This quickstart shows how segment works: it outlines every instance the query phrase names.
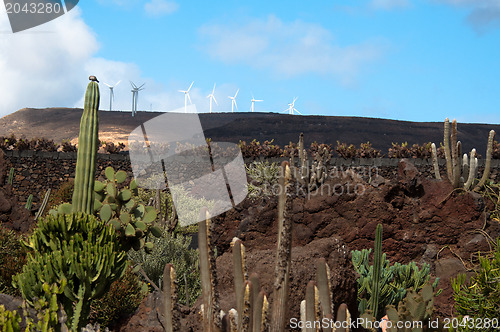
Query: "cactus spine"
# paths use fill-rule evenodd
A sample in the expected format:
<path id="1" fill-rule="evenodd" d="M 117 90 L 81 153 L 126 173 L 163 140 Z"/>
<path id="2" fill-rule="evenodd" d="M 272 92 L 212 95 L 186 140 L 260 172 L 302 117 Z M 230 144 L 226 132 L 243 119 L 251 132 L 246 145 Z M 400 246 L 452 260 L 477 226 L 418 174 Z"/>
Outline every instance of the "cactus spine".
<path id="1" fill-rule="evenodd" d="M 284 331 L 286 324 L 286 312 L 288 296 L 289 280 L 291 261 L 291 248 L 292 223 L 287 212 L 290 201 L 288 198 L 287 191 L 291 178 L 291 174 L 288 162 L 283 162 L 281 168 L 281 173 L 279 181 L 280 189 L 278 208 L 278 239 L 275 274 L 276 278 L 274 284 L 273 308 L 272 312 L 273 318 L 271 321 L 271 331 Z"/>
<path id="2" fill-rule="evenodd" d="M 85 97 L 84 111 L 81 118 L 78 145 L 79 143 L 77 158 L 74 188 L 72 200 L 72 208 L 73 212 L 83 212 L 89 214 L 93 214 L 94 194 L 94 183 L 95 179 L 97 151 L 100 144 L 98 137 L 98 113 L 100 97 L 98 83 L 91 81 L 88 85 Z"/>

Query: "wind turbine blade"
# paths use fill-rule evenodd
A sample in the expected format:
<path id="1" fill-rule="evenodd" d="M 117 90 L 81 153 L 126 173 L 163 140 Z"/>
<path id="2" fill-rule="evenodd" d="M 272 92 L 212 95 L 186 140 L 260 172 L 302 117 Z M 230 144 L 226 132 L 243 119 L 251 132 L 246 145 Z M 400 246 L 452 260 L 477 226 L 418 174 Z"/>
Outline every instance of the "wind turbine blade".
<path id="1" fill-rule="evenodd" d="M 213 95 L 215 91 L 216 83 L 214 83 L 213 92 L 212 90 L 212 95 Z"/>
<path id="2" fill-rule="evenodd" d="M 131 81 L 129 81 L 133 88 L 136 89 L 137 89 L 137 86 Z"/>
<path id="3" fill-rule="evenodd" d="M 193 81 L 187 91 L 189 92 L 194 83 L 194 81 Z"/>
<path id="4" fill-rule="evenodd" d="M 182 90 L 178 90 L 178 92 L 187 93 L 187 91 Z"/>
<path id="5" fill-rule="evenodd" d="M 112 88 L 112 86 L 104 82 L 102 82 L 102 83 L 111 88 Z"/>
<path id="6" fill-rule="evenodd" d="M 212 97 L 214 101 L 216 104 L 217 106 L 218 104 L 215 97 L 212 95 Z"/>
<path id="7" fill-rule="evenodd" d="M 141 85 L 138 89 L 142 89 L 145 84 L 145 83 Z"/>
<path id="8" fill-rule="evenodd" d="M 205 97 L 208 98 L 209 98 L 213 95 L 211 94 L 210 94 Z"/>
<path id="9" fill-rule="evenodd" d="M 262 102 L 264 100 L 255 100 L 255 102 Z"/>
<path id="10" fill-rule="evenodd" d="M 117 82 L 114 86 L 115 88 L 119 83 L 120 85 L 121 80 Z"/>
<path id="11" fill-rule="evenodd" d="M 236 110 L 238 110 L 237 104 L 235 99 L 233 99 Z"/>
<path id="12" fill-rule="evenodd" d="M 235 99 L 239 91 L 239 89 L 238 89 L 234 97 Z"/>
<path id="13" fill-rule="evenodd" d="M 189 93 L 186 93 L 187 96 L 189 100 L 190 104 L 192 104 L 192 103 Z"/>

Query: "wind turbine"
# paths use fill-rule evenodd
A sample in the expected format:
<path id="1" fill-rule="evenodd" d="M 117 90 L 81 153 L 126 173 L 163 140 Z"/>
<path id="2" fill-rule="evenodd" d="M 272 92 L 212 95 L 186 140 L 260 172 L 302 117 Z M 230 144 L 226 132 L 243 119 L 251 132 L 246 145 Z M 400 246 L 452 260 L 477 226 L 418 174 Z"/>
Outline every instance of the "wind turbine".
<path id="1" fill-rule="evenodd" d="M 293 115 L 295 111 L 296 113 L 297 111 L 297 113 L 302 115 L 294 106 L 295 101 L 299 98 L 297 97 L 295 97 L 293 101 L 293 102 L 288 104 L 289 106 L 290 107 L 283 112 L 287 112 L 291 115 Z"/>
<path id="2" fill-rule="evenodd" d="M 210 98 L 210 113 L 212 113 L 212 101 L 213 101 L 218 105 L 216 100 L 214 96 L 214 93 L 216 84 L 214 82 L 214 85 L 212 93 L 207 96 L 207 98 Z"/>
<path id="3" fill-rule="evenodd" d="M 239 89 L 238 89 L 235 95 L 233 96 L 235 97 L 228 96 L 228 98 L 232 100 L 232 112 L 234 112 L 234 108 L 235 106 L 238 111 L 236 100 L 235 99 L 239 91 Z"/>
<path id="4" fill-rule="evenodd" d="M 139 91 L 143 90 L 143 85 L 144 87 L 145 83 L 138 87 L 132 82 L 130 81 L 131 84 L 133 89 L 131 91 L 133 95 L 132 102 L 132 116 L 135 116 L 136 111 L 137 112 L 138 94 Z"/>
<path id="5" fill-rule="evenodd" d="M 261 102 L 264 100 L 258 100 L 254 99 L 254 97 L 252 94 L 252 98 L 251 103 L 252 101 L 251 108 L 251 112 L 254 112 L 254 103 L 257 102 Z"/>
<path id="6" fill-rule="evenodd" d="M 185 113 L 187 113 L 187 100 L 189 99 L 190 104 L 192 104 L 191 97 L 190 99 L 189 92 L 194 83 L 194 81 L 193 81 L 190 86 L 187 90 L 179 90 L 177 91 L 181 92 L 185 94 Z"/>
<path id="7" fill-rule="evenodd" d="M 110 88 L 110 105 L 109 110 L 112 111 L 112 100 L 114 100 L 114 90 L 113 92 L 114 87 L 116 87 L 121 81 L 122 80 L 118 81 L 114 86 L 112 86 L 104 82 L 103 83 Z"/>

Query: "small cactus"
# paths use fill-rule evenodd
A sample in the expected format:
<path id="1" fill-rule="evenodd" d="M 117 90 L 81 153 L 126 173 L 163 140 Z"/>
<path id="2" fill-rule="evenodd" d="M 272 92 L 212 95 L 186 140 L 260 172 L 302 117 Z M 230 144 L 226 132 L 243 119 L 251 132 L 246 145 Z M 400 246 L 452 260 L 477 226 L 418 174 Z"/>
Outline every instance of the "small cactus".
<path id="1" fill-rule="evenodd" d="M 28 211 L 31 211 L 32 206 L 33 196 L 31 193 L 28 197 L 25 207 Z"/>

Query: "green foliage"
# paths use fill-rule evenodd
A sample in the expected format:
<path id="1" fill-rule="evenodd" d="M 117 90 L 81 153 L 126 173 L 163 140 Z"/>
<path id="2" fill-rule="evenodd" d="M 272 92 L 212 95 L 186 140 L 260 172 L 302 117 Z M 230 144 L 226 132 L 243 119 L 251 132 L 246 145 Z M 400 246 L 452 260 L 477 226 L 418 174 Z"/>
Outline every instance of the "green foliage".
<path id="1" fill-rule="evenodd" d="M 162 282 L 165 265 L 169 263 L 174 266 L 177 276 L 177 289 L 178 297 L 181 303 L 186 303 L 186 288 L 188 293 L 190 304 L 193 304 L 196 299 L 201 293 L 200 275 L 198 263 L 199 258 L 198 251 L 189 248 L 190 242 L 190 238 L 179 234 L 173 235 L 164 230 L 161 237 L 151 239 L 155 247 L 149 255 L 144 250 L 132 251 L 128 253 L 130 259 L 136 264 L 140 264 L 142 268 L 150 280 L 154 282 L 159 286 Z"/>
<path id="2" fill-rule="evenodd" d="M 21 273 L 14 277 L 14 286 L 19 288 L 22 295 L 29 305 L 34 306 L 36 298 L 41 298 L 44 294 L 43 284 L 67 285 L 64 289 L 64 293 L 57 295 L 58 302 L 62 304 L 70 321 L 72 330 L 85 325 L 90 308 L 89 300 L 101 296 L 113 281 L 121 277 L 127 265 L 126 254 L 119 244 L 115 230 L 110 226 L 106 225 L 93 216 L 79 213 L 73 214 L 59 215 L 55 217 L 49 216 L 44 220 L 39 222 L 36 228 L 25 245 L 34 251 L 28 254 L 27 264 L 23 268 Z"/>
<path id="3" fill-rule="evenodd" d="M 184 227 L 188 226 L 195 227 L 197 226 L 190 226 L 198 221 L 200 211 L 203 207 L 207 207 L 210 211 L 214 207 L 215 201 L 204 199 L 206 198 L 196 198 L 189 194 L 183 186 L 179 185 L 174 188 L 171 188 L 171 190 L 176 206 L 178 214 L 183 216 L 183 218 L 179 224 L 179 227 Z"/>
<path id="4" fill-rule="evenodd" d="M 77 146 L 71 143 L 70 140 L 63 140 L 61 144 L 61 148 L 62 152 L 77 152 Z"/>
<path id="5" fill-rule="evenodd" d="M 26 262 L 26 258 L 27 250 L 20 244 L 21 237 L 17 235 L 14 231 L 0 227 L 0 293 L 2 293 L 16 296 L 20 295 L 19 291 L 12 286 L 12 277 L 19 273 Z"/>
<path id="6" fill-rule="evenodd" d="M 1 332 L 15 332 L 20 331 L 20 324 L 22 320 L 21 316 L 15 311 L 12 312 L 5 309 L 4 305 L 0 305 L 0 327 L 2 328 Z"/>
<path id="7" fill-rule="evenodd" d="M 239 146 L 242 153 L 243 158 L 250 158 L 254 159 L 261 158 L 272 158 L 279 157 L 283 154 L 283 150 L 277 145 L 273 144 L 274 139 L 270 141 L 266 140 L 262 144 L 255 139 L 251 142 L 246 144 L 246 141 L 240 141 Z"/>
<path id="8" fill-rule="evenodd" d="M 161 230 L 153 224 L 157 217 L 157 213 L 154 207 L 150 206 L 145 206 L 138 198 L 138 187 L 134 179 L 128 186 L 122 186 L 127 178 L 126 172 L 122 171 L 115 172 L 112 167 L 107 167 L 105 171 L 106 178 L 106 182 L 95 181 L 95 195 L 96 199 L 94 206 L 99 215 L 101 220 L 114 226 L 119 235 L 122 244 L 127 251 L 131 248 L 138 250 L 146 247 L 146 250 L 150 250 L 151 244 L 146 244 L 146 239 L 148 234 L 161 235 Z"/>
<path id="9" fill-rule="evenodd" d="M 36 324 L 30 316 L 29 318 L 25 301 L 23 304 L 23 314 L 26 318 L 27 327 L 27 331 L 33 331 L 54 332 L 68 329 L 65 323 L 66 316 L 64 320 L 59 318 L 62 316 L 58 302 L 58 297 L 63 293 L 66 286 L 65 280 L 60 284 L 54 284 L 50 286 L 46 283 L 42 284 L 43 295 L 34 302 L 34 309 L 37 311 Z"/>
<path id="10" fill-rule="evenodd" d="M 147 287 L 132 270 L 130 265 L 126 270 L 124 275 L 119 279 L 112 283 L 108 291 L 100 298 L 92 300 L 90 316 L 89 320 L 93 323 L 98 323 L 103 326 L 109 327 L 120 320 L 120 319 L 128 316 L 134 312 L 147 294 Z"/>
<path id="11" fill-rule="evenodd" d="M 403 299 L 396 305 L 389 305 L 385 308 L 389 321 L 393 322 L 393 327 L 387 326 L 387 332 L 395 332 L 399 331 L 403 332 L 422 331 L 446 331 L 442 326 L 436 327 L 429 327 L 429 322 L 432 318 L 435 310 L 434 305 L 434 297 L 435 285 L 431 285 L 428 283 L 418 292 L 413 290 L 409 290 Z M 361 315 L 365 324 L 365 328 L 375 332 L 375 329 L 369 327 L 369 321 L 372 325 L 377 319 L 368 312 Z M 403 325 L 398 329 L 395 325 L 396 322 L 409 322 Z M 416 322 L 423 325 L 419 328 L 413 325 Z"/>
<path id="12" fill-rule="evenodd" d="M 397 305 L 406 295 L 408 290 L 412 290 L 417 292 L 430 280 L 430 268 L 428 264 L 424 264 L 420 270 L 413 261 L 406 265 L 396 263 L 391 266 L 385 255 L 383 252 L 380 262 L 381 271 L 380 272 L 379 283 L 380 290 L 378 304 L 378 308 L 384 308 L 388 305 Z M 373 285 L 374 275 L 374 266 L 369 264 L 369 257 L 372 250 L 363 249 L 362 251 L 352 251 L 352 260 L 355 270 L 361 276 L 357 279 L 358 285 L 358 296 L 359 306 L 358 308 L 361 315 L 368 310 L 373 310 L 372 297 L 374 293 Z M 379 311 L 377 315 L 377 320 L 384 314 Z M 434 283 L 434 287 L 438 284 L 438 277 Z"/>
<path id="13" fill-rule="evenodd" d="M 354 144 L 347 145 L 346 143 L 342 143 L 338 141 L 337 140 L 337 145 L 335 148 L 335 150 L 339 156 L 345 159 L 351 159 L 355 158 L 357 154 L 357 150 Z"/>
<path id="14" fill-rule="evenodd" d="M 280 169 L 279 165 L 275 162 L 271 163 L 268 161 L 255 161 L 245 167 L 247 174 L 250 178 L 250 182 L 248 186 L 248 196 L 254 198 L 261 197 L 265 196 L 265 197 L 274 195 L 273 190 L 275 190 L 278 183 Z"/>
<path id="15" fill-rule="evenodd" d="M 500 318 L 500 237 L 497 241 L 496 249 L 487 256 L 479 257 L 479 267 L 475 270 L 475 275 L 471 277 L 470 281 L 466 283 L 466 278 L 465 274 L 458 275 L 456 279 L 452 279 L 452 285 L 454 292 L 455 304 L 455 308 L 460 315 L 467 315 L 475 319 L 479 318 L 486 319 Z"/>

